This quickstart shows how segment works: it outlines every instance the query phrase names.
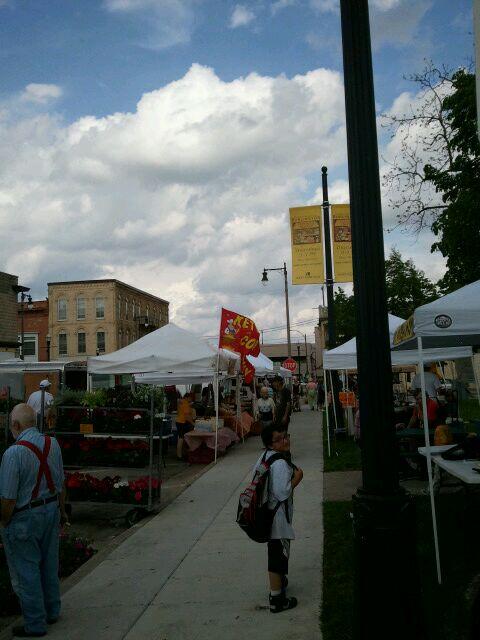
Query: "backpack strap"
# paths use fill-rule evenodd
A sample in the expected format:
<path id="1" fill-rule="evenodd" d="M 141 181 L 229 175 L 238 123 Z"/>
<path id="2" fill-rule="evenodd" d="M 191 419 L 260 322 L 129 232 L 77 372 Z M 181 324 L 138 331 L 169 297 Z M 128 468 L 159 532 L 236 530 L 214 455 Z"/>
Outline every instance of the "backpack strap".
<path id="1" fill-rule="evenodd" d="M 265 458 L 266 454 L 269 450 L 267 449 L 263 457 L 262 461 L 266 462 L 269 468 L 278 460 L 282 459 L 293 469 L 292 463 L 288 461 L 283 453 L 276 453 L 271 456 L 266 461 Z M 289 510 L 288 499 L 284 501 L 278 501 L 273 510 L 273 518 L 282 504 L 286 505 L 285 506 L 285 514 L 287 522 L 291 525 L 291 519 Z M 267 482 L 270 483 L 270 475 Z"/>
<path id="2" fill-rule="evenodd" d="M 45 476 L 48 488 L 52 495 L 56 492 L 55 487 L 48 462 L 48 457 L 51 446 L 51 439 L 49 436 L 45 436 L 45 440 L 43 452 L 35 445 L 28 441 L 21 440 L 15 443 L 18 446 L 23 446 L 35 454 L 39 461 L 39 468 L 37 476 L 36 483 L 31 496 L 32 501 L 38 497 L 40 486 L 43 476 Z"/>

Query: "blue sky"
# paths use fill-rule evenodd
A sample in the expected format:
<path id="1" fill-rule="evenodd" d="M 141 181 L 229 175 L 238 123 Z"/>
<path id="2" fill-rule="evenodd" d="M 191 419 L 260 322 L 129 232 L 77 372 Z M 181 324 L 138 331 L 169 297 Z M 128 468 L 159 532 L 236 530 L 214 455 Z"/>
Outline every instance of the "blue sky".
<path id="1" fill-rule="evenodd" d="M 336 119 L 343 102 L 340 83 L 342 70 L 339 3 L 334 0 L 264 0 L 239 2 L 203 0 L 0 0 L 0 28 L 2 76 L 0 114 L 3 106 L 3 145 L 30 145 L 31 176 L 23 162 L 0 174 L 0 231 L 8 232 L 13 210 L 27 228 L 32 227 L 32 202 L 37 203 L 42 220 L 61 210 L 55 223 L 72 219 L 71 233 L 78 236 L 79 247 L 75 248 L 66 234 L 57 243 L 58 260 L 49 260 L 54 247 L 51 237 L 18 240 L 0 268 L 20 273 L 22 280 L 30 280 L 37 295 L 44 295 L 46 280 L 57 277 L 91 277 L 115 275 L 164 297 L 170 294 L 178 321 L 183 323 L 194 303 L 202 330 L 209 330 L 213 308 L 230 303 L 256 315 L 260 325 L 276 325 L 282 308 L 273 289 L 254 305 L 252 287 L 216 286 L 217 274 L 208 256 L 203 263 L 191 244 L 185 245 L 189 227 L 196 236 L 203 233 L 213 247 L 233 233 L 229 254 L 220 256 L 229 274 L 233 269 L 246 281 L 266 262 L 289 259 L 287 207 L 313 197 L 318 176 L 316 167 L 331 163 L 331 180 L 339 192 L 347 186 L 346 152 L 341 120 Z M 237 115 L 255 119 L 260 110 L 249 92 L 258 90 L 264 108 L 278 99 L 287 106 L 290 92 L 310 85 L 309 72 L 325 69 L 327 75 L 315 76 L 319 94 L 299 115 L 299 123 L 309 123 L 315 111 L 329 123 L 311 135 L 325 134 L 325 154 L 300 162 L 297 176 L 294 162 L 277 175 L 263 163 L 262 204 L 245 205 L 242 189 L 259 173 L 254 144 L 249 153 L 240 147 L 218 163 L 186 142 L 181 153 L 196 153 L 194 167 L 196 190 L 191 188 L 193 177 L 171 177 L 172 171 L 162 174 L 161 187 L 151 179 L 160 160 L 147 150 L 151 136 L 136 109 L 143 96 L 151 96 L 146 109 L 157 109 L 163 137 L 175 148 L 179 133 L 200 126 L 200 136 L 222 143 L 221 125 L 215 124 L 215 136 L 206 130 L 230 101 L 238 101 Z M 467 64 L 473 57 L 471 0 L 371 0 L 376 101 L 379 111 L 388 110 L 402 92 L 416 90 L 403 76 L 422 70 L 424 58 L 453 67 Z M 138 146 L 145 150 L 134 171 L 145 171 L 140 182 L 132 182 L 123 198 L 143 203 L 145 229 L 150 229 L 154 220 L 167 220 L 172 207 L 184 221 L 169 245 L 185 246 L 183 251 L 155 258 L 153 248 L 147 272 L 157 274 L 150 278 L 146 273 L 140 239 L 133 241 L 136 213 L 132 203 L 127 214 L 110 193 L 124 189 L 125 181 L 115 182 L 115 169 L 106 158 L 106 140 L 113 149 L 119 140 L 110 129 L 116 127 L 117 134 L 131 124 L 128 114 L 135 114 Z M 79 212 L 91 212 L 114 225 L 120 246 L 92 254 L 84 249 L 90 245 L 92 229 L 79 222 Z M 442 261 L 428 255 L 429 236 L 417 239 L 400 234 L 387 239 L 417 260 L 434 277 L 441 275 Z M 266 256 L 257 250 L 271 234 L 261 221 L 275 218 L 283 195 L 283 230 L 279 241 Z M 305 286 L 293 292 L 297 321 L 312 317 L 312 290 Z M 216 106 L 200 124 L 195 95 L 204 90 L 218 92 Z M 210 219 L 201 200 L 208 196 L 228 203 L 229 211 Z M 66 168 L 81 164 L 83 173 L 66 186 L 59 177 Z M 103 132 L 82 146 L 64 143 L 73 130 L 85 137 Z M 282 185 L 289 175 L 293 181 L 283 194 L 271 194 L 272 185 Z M 274 110 L 271 130 L 262 140 L 271 140 L 285 115 L 277 119 Z M 217 178 L 230 161 L 231 182 Z M 99 188 L 98 166 L 103 180 L 111 180 L 109 188 Z M 182 126 L 168 127 L 182 110 Z M 85 116 L 92 116 L 93 127 L 86 133 Z M 177 110 L 165 106 L 167 100 L 179 100 Z M 247 229 L 250 223 L 257 225 L 253 237 Z M 276 79 L 266 93 L 266 79 Z M 286 154 L 293 143 L 284 139 Z M 224 143 L 228 147 L 233 132 L 229 132 Z M 257 73 L 259 82 L 245 80 Z M 321 91 L 338 93 L 334 99 Z M 296 108 L 295 98 L 292 93 L 291 110 Z M 213 78 L 204 71 L 213 68 Z"/>

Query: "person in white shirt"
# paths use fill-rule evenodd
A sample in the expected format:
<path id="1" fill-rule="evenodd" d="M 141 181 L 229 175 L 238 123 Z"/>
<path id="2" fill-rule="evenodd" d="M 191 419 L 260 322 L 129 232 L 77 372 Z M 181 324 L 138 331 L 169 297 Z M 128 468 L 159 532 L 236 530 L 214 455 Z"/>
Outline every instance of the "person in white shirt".
<path id="1" fill-rule="evenodd" d="M 437 397 L 438 389 L 443 386 L 437 375 L 430 371 L 429 365 L 424 365 L 425 387 L 428 396 L 432 399 L 436 401 Z M 418 372 L 413 379 L 411 386 L 412 390 L 414 391 L 421 388 L 421 376 Z"/>
<path id="2" fill-rule="evenodd" d="M 44 390 L 44 417 L 46 417 L 49 409 L 52 405 L 54 400 L 53 395 L 47 390 L 50 388 L 51 384 L 48 379 L 43 379 L 39 385 L 39 390 L 31 393 L 27 401 L 27 405 L 33 408 L 36 413 L 37 419 L 37 426 L 41 427 L 44 425 L 39 425 L 42 403 L 42 390 Z"/>
<path id="3" fill-rule="evenodd" d="M 264 386 L 261 389 L 260 393 L 261 395 L 257 402 L 258 417 L 264 427 L 268 424 L 272 423 L 275 419 L 275 404 L 272 397 L 270 399 L 268 392 L 268 388 Z"/>
<path id="4" fill-rule="evenodd" d="M 277 459 L 271 463 L 270 478 L 266 488 L 268 504 L 268 508 L 274 511 L 274 515 L 268 548 L 268 571 L 270 587 L 269 603 L 271 613 L 277 613 L 294 608 L 297 604 L 297 598 L 285 596 L 288 583 L 287 579 L 290 550 L 290 542 L 296 537 L 292 526 L 293 512 L 293 489 L 303 480 L 303 471 L 294 465 L 291 460 L 289 435 L 282 426 L 271 424 L 263 429 L 261 436 L 265 448 L 264 452 L 255 465 L 255 470 L 263 462 L 277 455 Z"/>

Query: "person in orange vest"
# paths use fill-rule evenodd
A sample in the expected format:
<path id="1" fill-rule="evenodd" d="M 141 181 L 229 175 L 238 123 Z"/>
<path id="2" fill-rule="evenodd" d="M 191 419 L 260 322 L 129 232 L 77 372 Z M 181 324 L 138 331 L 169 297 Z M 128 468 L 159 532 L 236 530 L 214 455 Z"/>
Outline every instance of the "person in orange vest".
<path id="1" fill-rule="evenodd" d="M 186 393 L 182 399 L 178 403 L 176 420 L 177 434 L 178 438 L 177 443 L 177 458 L 181 460 L 183 457 L 184 434 L 194 429 L 195 419 L 195 411 L 192 405 L 192 394 Z"/>
<path id="2" fill-rule="evenodd" d="M 36 427 L 37 417 L 33 408 L 23 403 L 14 407 L 10 417 L 10 429 L 15 441 L 4 453 L 0 467 L 0 485 L 2 538 L 13 587 L 19 599 L 25 625 L 13 629 L 14 637 L 41 637 L 46 635 L 47 625 L 55 623 L 60 615 L 60 588 L 58 574 L 60 525 L 68 521 L 65 509 L 65 490 L 63 465 L 60 447 L 56 439 L 40 433 Z"/>

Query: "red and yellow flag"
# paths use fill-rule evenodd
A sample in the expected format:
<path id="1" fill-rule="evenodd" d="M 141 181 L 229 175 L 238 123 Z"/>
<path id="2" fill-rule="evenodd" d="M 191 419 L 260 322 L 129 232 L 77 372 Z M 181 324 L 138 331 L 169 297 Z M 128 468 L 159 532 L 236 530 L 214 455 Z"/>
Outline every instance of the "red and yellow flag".
<path id="1" fill-rule="evenodd" d="M 253 379 L 255 369 L 248 361 L 246 356 L 251 355 L 256 357 L 260 352 L 259 333 L 253 321 L 245 316 L 229 310 L 222 308 L 220 328 L 219 347 L 238 353 L 241 357 L 241 370 L 246 383 L 249 384 Z"/>

